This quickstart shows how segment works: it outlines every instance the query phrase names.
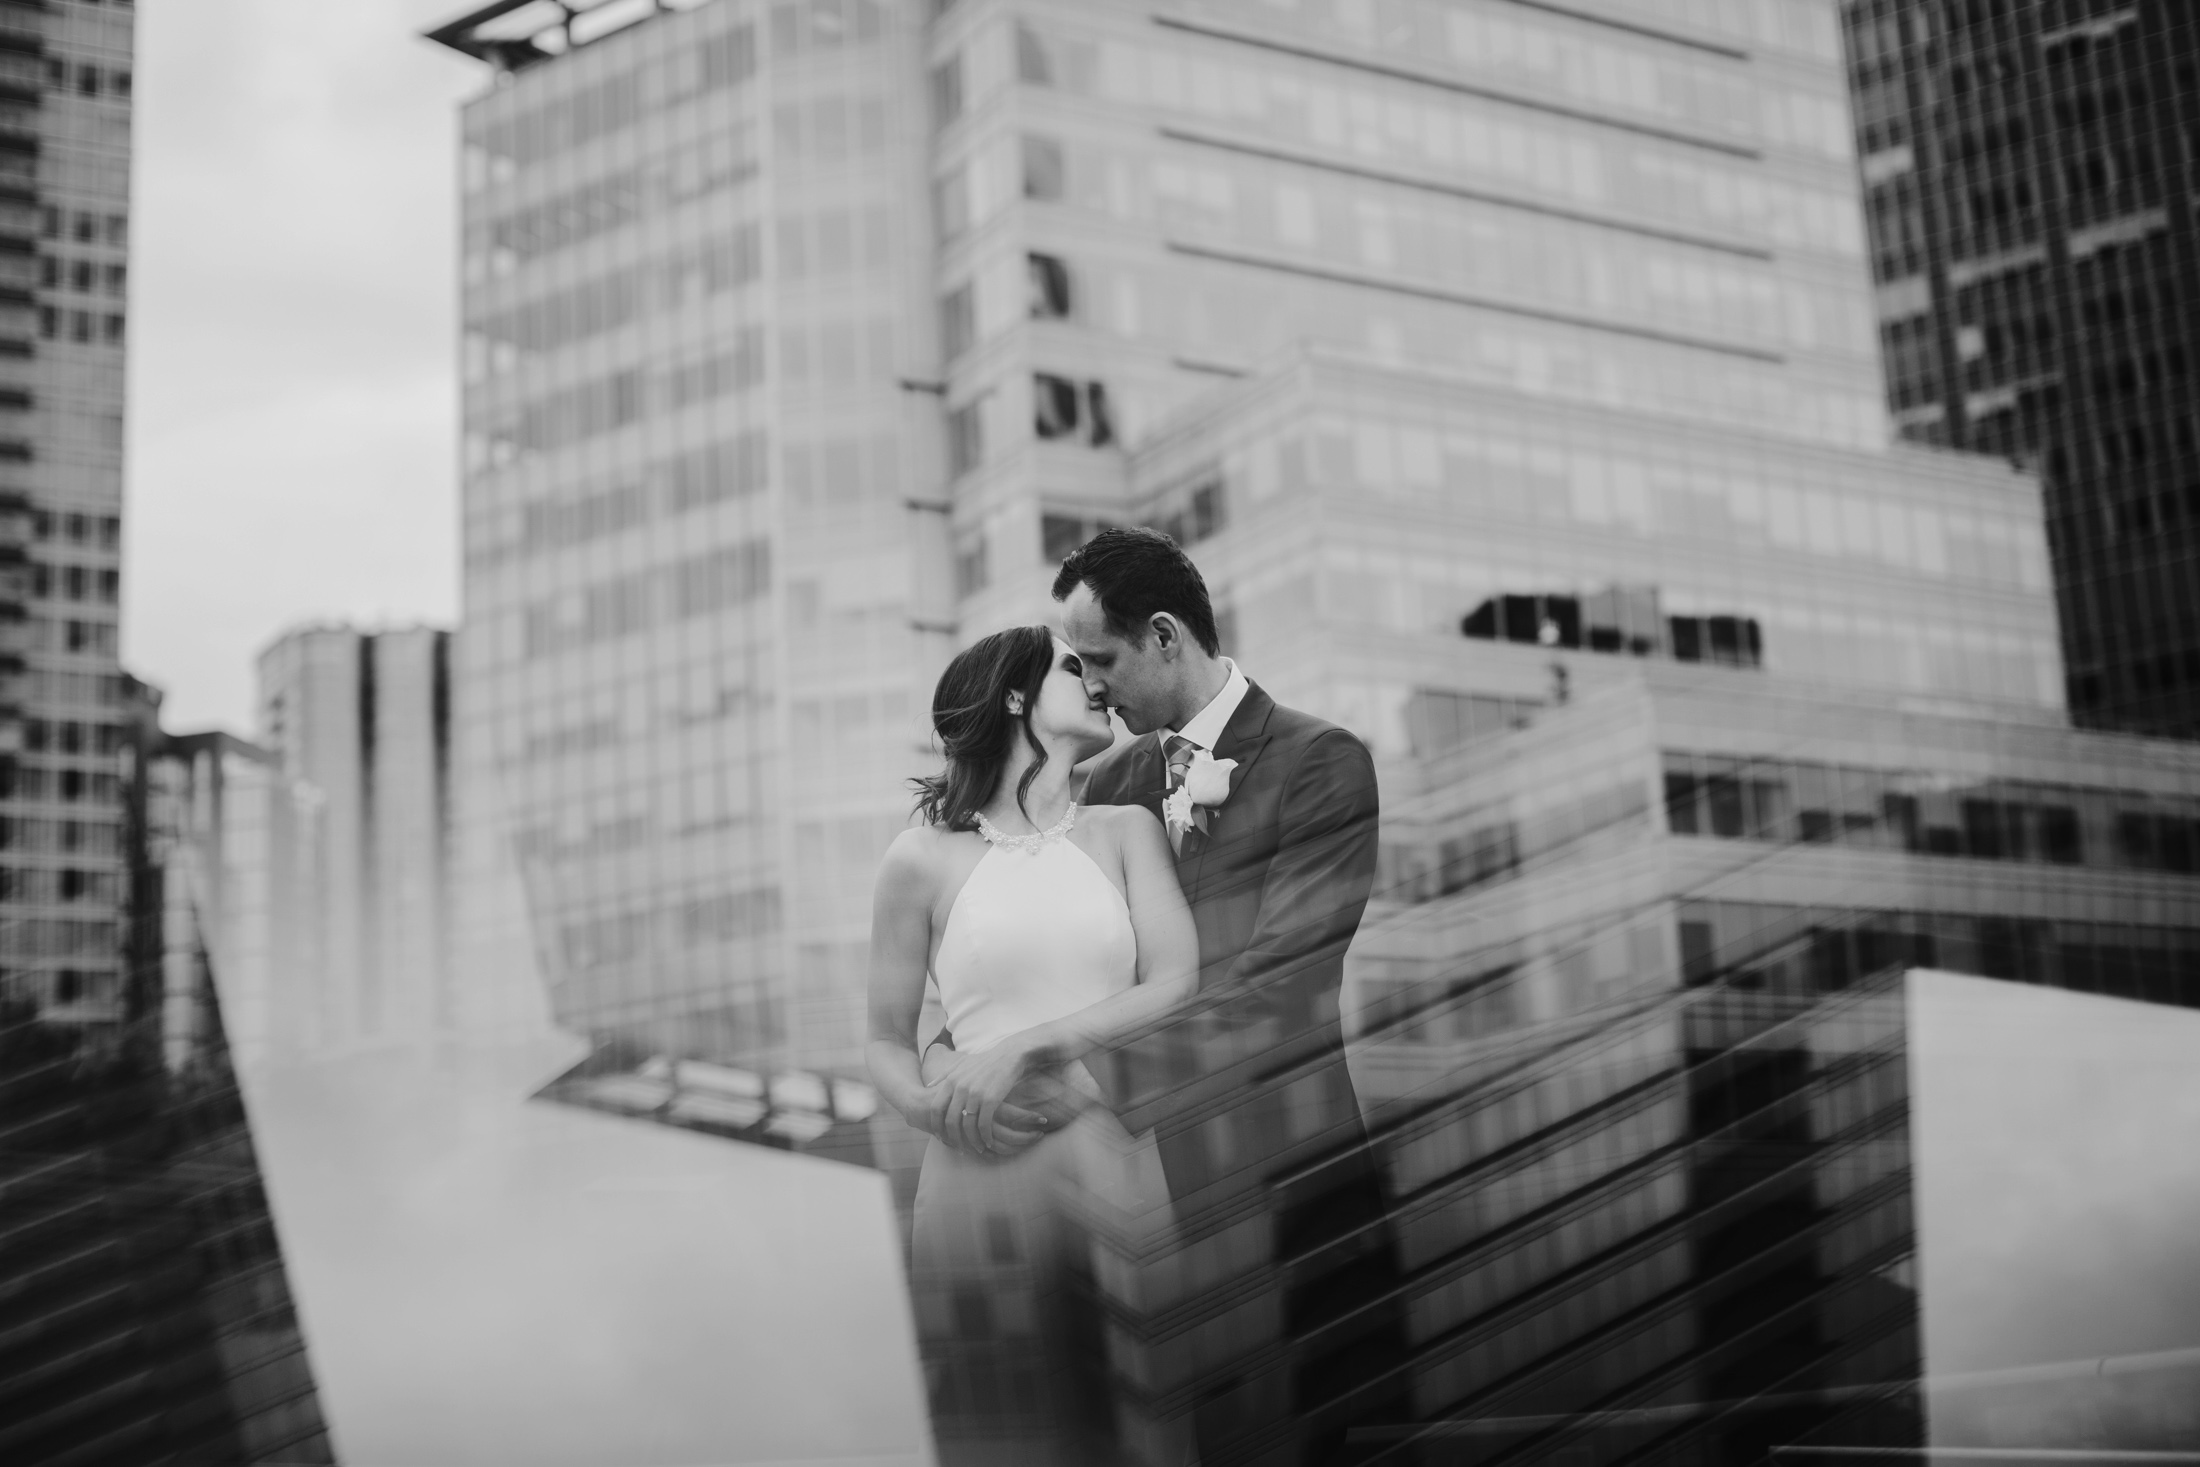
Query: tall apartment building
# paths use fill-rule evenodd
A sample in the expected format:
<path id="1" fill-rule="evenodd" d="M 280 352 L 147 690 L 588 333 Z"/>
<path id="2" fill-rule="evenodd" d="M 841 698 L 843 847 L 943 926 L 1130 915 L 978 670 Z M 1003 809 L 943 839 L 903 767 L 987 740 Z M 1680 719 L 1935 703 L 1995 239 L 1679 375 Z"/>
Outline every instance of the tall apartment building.
<path id="1" fill-rule="evenodd" d="M 238 989 L 255 997 L 254 1036 L 278 1055 L 302 1055 L 380 1044 L 425 1042 L 455 1025 L 448 945 L 450 802 L 448 632 L 426 626 L 367 632 L 346 626 L 314 626 L 290 631 L 259 656 L 259 738 L 270 763 L 241 770 L 265 805 L 259 869 L 249 874 L 266 885 L 250 911 L 240 909 Z"/>
<path id="2" fill-rule="evenodd" d="M 6 771 L 0 778 L 0 827 L 7 831 L 0 889 L 0 961 L 9 993 L 28 999 L 47 1020 L 98 1027 L 120 1022 L 125 1009 L 117 932 L 124 898 L 117 757 L 124 744 L 124 695 L 117 650 L 133 11 L 129 5 L 65 4 L 0 6 L 0 370 L 0 540 L 4 545 L 8 629 L 4 651 Z"/>
<path id="3" fill-rule="evenodd" d="M 2032 5 L 1853 0 L 1844 18 L 1891 405 L 1903 432 L 1920 439 L 2019 459 L 2043 475 L 2072 715 L 2084 725 L 2190 737 L 2200 732 L 2200 573 L 2193 537 L 2200 518 L 2191 355 L 2200 279 L 2193 226 L 2200 29 L 2187 7 L 2164 0 L 2064 0 Z"/>
<path id="4" fill-rule="evenodd" d="M 2037 480 L 2003 462 L 1889 442 L 1836 9 L 1806 0 L 1130 4 L 719 0 L 687 8 L 571 10 L 550 30 L 500 2 L 434 33 L 496 69 L 464 119 L 466 617 L 453 667 L 469 884 L 509 860 L 525 896 L 474 928 L 486 950 L 533 946 L 561 1016 L 647 1080 L 675 1061 L 853 1064 L 869 878 L 923 764 L 924 698 L 947 651 L 1005 623 L 1050 619 L 1053 563 L 1100 523 L 1154 523 L 1186 543 L 1215 591 L 1227 648 L 1279 699 L 1349 725 L 1374 749 L 1385 793 L 1384 867 L 1347 983 L 1385 1172 L 1418 1210 L 1394 1218 L 1396 1265 L 1368 1266 L 1365 1229 L 1277 1238 L 1286 1193 L 1331 1160 L 1335 1137 L 1295 1137 L 1297 1176 L 1255 1177 L 1216 1214 L 1182 1218 L 1183 1252 L 1099 1267 L 1124 1422 L 1197 1414 L 1239 1460 L 1681 1461 L 1751 1460 L 1778 1443 L 1918 1446 L 1920 1362 L 1896 1029 L 1886 1021 L 1886 968 L 1915 961 L 2190 1003 L 2196 768 L 2180 752 L 2071 731 Z M 915 1279 L 942 1445 L 999 1442 L 1035 1389 L 1009 1328 L 1013 1243 L 955 1276 Z"/>

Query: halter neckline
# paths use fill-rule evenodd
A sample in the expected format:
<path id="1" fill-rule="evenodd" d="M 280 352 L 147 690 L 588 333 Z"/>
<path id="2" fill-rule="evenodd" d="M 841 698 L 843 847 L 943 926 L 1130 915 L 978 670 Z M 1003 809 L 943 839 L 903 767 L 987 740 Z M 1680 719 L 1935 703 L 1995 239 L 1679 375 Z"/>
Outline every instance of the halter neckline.
<path id="1" fill-rule="evenodd" d="M 990 845 L 1028 855 L 1035 855 L 1048 846 L 1066 837 L 1073 825 L 1077 807 L 1073 801 L 1054 825 L 1046 830 L 1024 835 L 1011 835 L 1002 831 L 981 811 L 974 816 L 978 832 Z"/>

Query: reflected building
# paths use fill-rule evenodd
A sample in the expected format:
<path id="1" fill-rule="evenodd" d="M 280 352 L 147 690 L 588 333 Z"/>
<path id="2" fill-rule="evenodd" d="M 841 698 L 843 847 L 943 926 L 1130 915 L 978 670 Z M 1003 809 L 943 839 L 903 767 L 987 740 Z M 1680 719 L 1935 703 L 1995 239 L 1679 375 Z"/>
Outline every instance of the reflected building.
<path id="1" fill-rule="evenodd" d="M 1054 564 L 1100 524 L 1151 523 L 1185 543 L 1213 589 L 1226 647 L 1277 699 L 1352 727 L 1375 752 L 1384 795 L 1383 867 L 1346 978 L 1353 1069 L 1392 1209 L 1282 1237 L 1277 1221 L 1347 1158 L 1305 1144 L 1157 1249 L 1096 1234 L 1092 1272 L 1121 1438 L 1187 1413 L 1234 1426 L 1215 1462 L 1753 1462 L 1774 1445 L 1917 1446 L 1924 1440 L 1898 970 L 1916 964 L 2190 1003 L 2196 763 L 2177 748 L 2071 728 L 2038 480 L 2004 462 L 1889 441 L 1836 10 L 1803 0 L 1108 5 L 716 1 L 599 29 L 578 9 L 547 30 L 496 4 L 435 33 L 495 71 L 465 115 L 466 618 L 455 659 L 469 945 L 538 963 L 561 1020 L 597 1041 L 587 1103 L 667 1115 L 681 1103 L 759 1125 L 764 1073 L 854 1066 L 870 872 L 906 809 L 932 676 L 950 649 L 1004 624 L 1051 619 Z M 1000 1451 L 1042 1386 L 1019 1372 L 1016 1243 L 987 1232 L 952 1276 L 912 1279 L 941 1447 L 958 1460 Z"/>
<path id="2" fill-rule="evenodd" d="M 2200 38 L 2187 7 L 2155 0 L 1986 7 L 1875 0 L 1842 8 L 1891 405 L 1904 432 L 1925 441 L 2017 458 L 2038 469 L 2046 485 L 2072 715 L 2085 725 L 2188 737 L 2200 730 L 2200 605 L 2195 605 L 2191 527 L 2200 521 L 2200 489 L 2188 472 L 2196 448 L 2189 338 L 2200 267 L 2192 255 L 2193 111 Z"/>
<path id="3" fill-rule="evenodd" d="M 235 919 L 260 923 L 235 939 L 246 946 L 238 991 L 264 993 L 266 1038 L 278 1054 L 294 1057 L 367 1045 L 424 1042 L 455 1024 L 448 972 L 450 801 L 448 632 L 427 626 L 364 632 L 349 626 L 317 626 L 290 631 L 265 649 L 258 660 L 260 730 L 266 765 L 229 767 L 256 783 L 264 804 L 262 896 L 239 899 Z M 238 789 L 229 805 L 241 810 L 245 791 Z"/>

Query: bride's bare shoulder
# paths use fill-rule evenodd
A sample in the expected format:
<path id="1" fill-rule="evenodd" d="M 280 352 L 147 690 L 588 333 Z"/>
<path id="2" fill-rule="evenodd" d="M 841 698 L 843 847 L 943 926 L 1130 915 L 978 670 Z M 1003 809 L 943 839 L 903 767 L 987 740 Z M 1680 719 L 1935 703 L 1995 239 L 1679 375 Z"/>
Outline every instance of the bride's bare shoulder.
<path id="1" fill-rule="evenodd" d="M 1163 828 L 1159 819 L 1152 811 L 1141 805 L 1098 805 L 1085 807 L 1079 818 L 1091 820 L 1096 828 L 1103 830 L 1118 843 L 1139 840 L 1149 832 L 1160 832 Z"/>
<path id="2" fill-rule="evenodd" d="M 904 894 L 924 894 L 938 883 L 945 855 L 953 839 L 953 833 L 935 825 L 921 824 L 908 827 L 897 833 L 884 853 L 879 870 L 877 885 L 881 893 Z"/>

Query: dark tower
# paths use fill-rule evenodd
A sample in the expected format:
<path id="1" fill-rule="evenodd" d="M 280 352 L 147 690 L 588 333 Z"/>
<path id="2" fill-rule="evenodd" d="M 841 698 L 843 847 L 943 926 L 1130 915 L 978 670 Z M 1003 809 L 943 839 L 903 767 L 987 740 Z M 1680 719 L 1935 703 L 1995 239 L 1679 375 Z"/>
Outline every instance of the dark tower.
<path id="1" fill-rule="evenodd" d="M 1843 17 L 1891 406 L 1901 431 L 1917 439 L 2016 458 L 2042 474 L 2071 713 L 2083 725 L 2187 737 L 2200 735 L 2200 483 L 2190 342 L 2200 298 L 2190 207 L 2200 127 L 2195 15 L 2173 0 L 1849 0 Z"/>

